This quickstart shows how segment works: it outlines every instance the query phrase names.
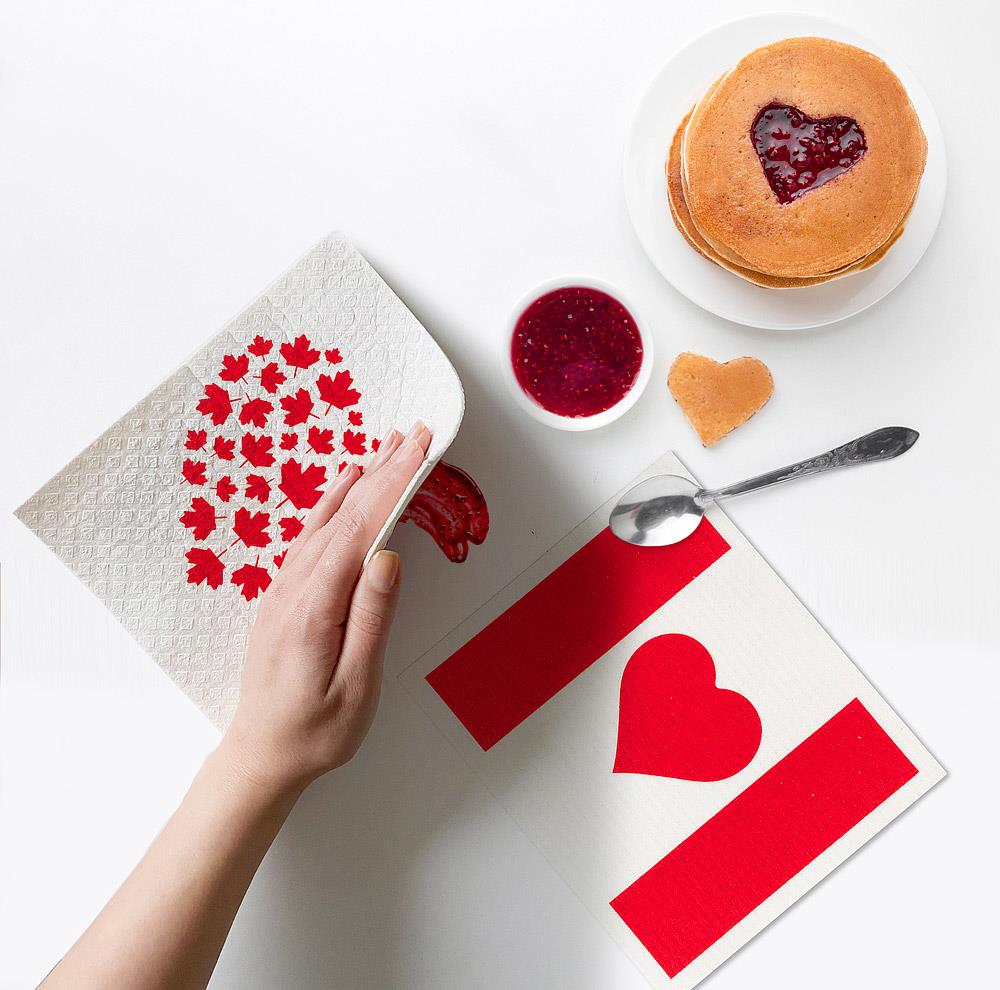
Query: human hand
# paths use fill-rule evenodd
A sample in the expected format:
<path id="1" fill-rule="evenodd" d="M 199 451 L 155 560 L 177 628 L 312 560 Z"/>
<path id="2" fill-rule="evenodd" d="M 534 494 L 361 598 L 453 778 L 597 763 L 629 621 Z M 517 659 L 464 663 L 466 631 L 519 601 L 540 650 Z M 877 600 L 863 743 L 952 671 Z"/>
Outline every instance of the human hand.
<path id="1" fill-rule="evenodd" d="M 378 702 L 383 658 L 399 587 L 399 558 L 385 549 L 375 555 L 361 574 L 363 561 L 377 534 L 426 456 L 432 434 L 419 422 L 405 438 L 394 429 L 384 439 L 377 456 L 363 476 L 353 464 L 336 477 L 311 512 L 302 532 L 290 546 L 279 572 L 261 600 L 248 647 L 238 708 L 220 748 L 261 785 L 278 791 L 299 790 L 320 775 L 350 760 L 371 726 Z"/>

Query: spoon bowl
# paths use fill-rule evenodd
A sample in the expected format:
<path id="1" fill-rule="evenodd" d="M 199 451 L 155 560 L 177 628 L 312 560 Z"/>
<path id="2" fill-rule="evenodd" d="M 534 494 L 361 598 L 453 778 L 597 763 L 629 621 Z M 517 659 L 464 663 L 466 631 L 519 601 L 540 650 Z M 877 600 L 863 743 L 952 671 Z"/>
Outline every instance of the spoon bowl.
<path id="1" fill-rule="evenodd" d="M 677 543 L 691 535 L 698 526 L 706 508 L 698 498 L 700 488 L 686 478 L 674 475 L 662 475 L 642 481 L 627 492 L 611 512 L 610 529 L 620 539 L 639 546 L 663 546 Z"/>

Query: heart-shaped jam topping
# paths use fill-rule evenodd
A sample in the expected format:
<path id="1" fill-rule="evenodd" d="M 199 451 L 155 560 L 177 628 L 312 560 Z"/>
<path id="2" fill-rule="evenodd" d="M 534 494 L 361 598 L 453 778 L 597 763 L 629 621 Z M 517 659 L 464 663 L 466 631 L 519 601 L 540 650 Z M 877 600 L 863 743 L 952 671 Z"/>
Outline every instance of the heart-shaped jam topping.
<path id="1" fill-rule="evenodd" d="M 830 181 L 851 168 L 863 157 L 867 149 L 865 135 L 855 119 L 845 116 L 834 116 L 816 119 L 810 117 L 794 106 L 772 103 L 762 109 L 753 122 L 750 137 L 761 163 L 768 182 L 781 204 L 786 204 Z"/>

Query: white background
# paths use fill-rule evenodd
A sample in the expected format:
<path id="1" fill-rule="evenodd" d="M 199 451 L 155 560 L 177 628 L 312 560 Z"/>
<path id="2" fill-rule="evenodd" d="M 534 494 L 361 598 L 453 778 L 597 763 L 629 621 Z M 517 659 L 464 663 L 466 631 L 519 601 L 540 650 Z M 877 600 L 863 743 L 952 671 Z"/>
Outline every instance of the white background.
<path id="1" fill-rule="evenodd" d="M 842 326 L 786 336 L 744 329 L 701 313 L 667 286 L 644 257 L 626 220 L 620 173 L 625 128 L 645 85 L 677 46 L 718 22 L 759 9 L 747 3 L 588 2 L 252 3 L 0 2 L 0 304 L 3 466 L 0 475 L 3 586 L 0 988 L 33 986 L 109 896 L 175 805 L 214 737 L 207 723 L 64 568 L 9 513 L 330 228 L 345 229 L 444 347 L 465 382 L 470 411 L 449 458 L 470 470 L 487 493 L 494 518 L 490 540 L 461 568 L 448 564 L 422 532 L 404 527 L 395 538 L 409 577 L 389 671 L 415 658 L 662 451 L 672 447 L 705 482 L 721 483 L 819 450 L 885 423 L 920 428 L 919 445 L 901 461 L 809 481 L 731 504 L 731 515 L 952 773 L 950 778 L 717 973 L 713 987 L 967 986 L 992 978 L 997 858 L 995 842 L 1000 546 L 994 508 L 998 483 L 997 161 L 995 18 L 991 3 L 845 0 L 799 8 L 834 15 L 890 46 L 919 76 L 940 114 L 949 153 L 949 194 L 939 234 L 914 274 L 882 304 Z M 358 761 L 309 790 L 260 871 L 220 962 L 215 988 L 642 988 L 642 979 L 391 677 L 380 718 Z M 578 271 L 620 284 L 655 331 L 658 363 L 648 391 L 630 415 L 598 434 L 555 434 L 519 413 L 502 389 L 497 352 L 508 307 L 538 280 Z M 752 422 L 711 451 L 702 450 L 662 384 L 672 357 L 687 348 L 721 359 L 753 353 L 773 368 L 776 396 Z"/>

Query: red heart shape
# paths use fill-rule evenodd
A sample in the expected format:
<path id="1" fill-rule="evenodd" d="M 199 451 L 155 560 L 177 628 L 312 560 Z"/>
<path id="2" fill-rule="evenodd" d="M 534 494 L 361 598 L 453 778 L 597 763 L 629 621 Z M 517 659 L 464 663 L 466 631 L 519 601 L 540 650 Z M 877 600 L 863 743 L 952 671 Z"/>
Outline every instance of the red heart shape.
<path id="1" fill-rule="evenodd" d="M 762 733 L 760 717 L 751 702 L 738 692 L 716 687 L 714 662 L 706 649 L 696 640 L 686 635 L 672 634 L 655 637 L 638 648 L 628 662 L 622 675 L 617 749 L 614 766 L 615 773 L 636 773 L 696 781 L 717 781 L 730 777 L 746 767 L 757 753 Z"/>
<path id="2" fill-rule="evenodd" d="M 816 119 L 810 117 L 794 106 L 772 103 L 760 110 L 751 127 L 750 137 L 769 183 L 780 203 L 787 204 L 807 192 L 825 184 L 856 165 L 867 151 L 865 135 L 855 119 L 845 116 L 834 116 Z"/>

